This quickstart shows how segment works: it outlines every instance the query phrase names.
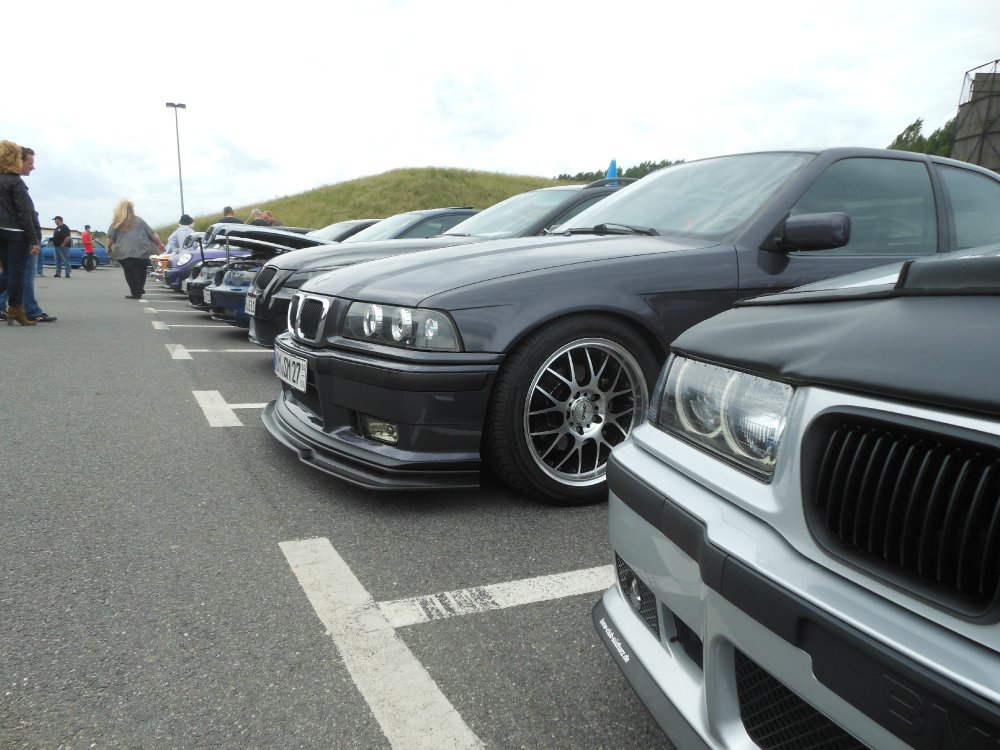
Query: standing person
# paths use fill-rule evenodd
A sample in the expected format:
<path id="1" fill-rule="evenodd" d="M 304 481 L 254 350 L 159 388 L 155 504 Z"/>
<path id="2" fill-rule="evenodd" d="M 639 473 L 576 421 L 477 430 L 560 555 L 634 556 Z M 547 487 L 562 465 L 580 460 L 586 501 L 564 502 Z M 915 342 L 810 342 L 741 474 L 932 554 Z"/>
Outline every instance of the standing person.
<path id="1" fill-rule="evenodd" d="M 40 240 L 33 204 L 21 175 L 24 165 L 21 148 L 11 141 L 3 140 L 0 144 L 0 264 L 4 268 L 0 275 L 0 290 L 7 289 L 9 300 L 7 323 L 12 326 L 15 321 L 24 327 L 36 324 L 26 318 L 22 302 L 24 271 L 28 259 L 40 252 Z"/>
<path id="2" fill-rule="evenodd" d="M 35 297 L 34 287 L 35 283 L 35 259 L 41 260 L 41 252 L 36 257 L 29 256 L 25 265 L 23 280 L 22 303 L 26 317 L 30 320 L 36 322 L 55 322 L 58 318 L 49 315 L 42 310 Z M 27 178 L 34 169 L 34 158 L 35 152 L 30 148 L 21 146 L 21 154 L 23 165 L 20 175 Z M 7 288 L 0 293 L 0 320 L 7 320 L 7 315 L 5 311 L 9 294 Z M 32 206 L 33 220 L 37 236 L 41 237 L 41 232 L 37 213 Z"/>
<path id="3" fill-rule="evenodd" d="M 63 217 L 56 215 L 53 219 L 56 224 L 56 229 L 51 240 L 54 247 L 55 260 L 56 264 L 55 277 L 60 277 L 62 265 L 65 264 L 65 277 L 70 279 L 71 267 L 69 254 L 72 241 L 70 228 L 64 222 Z"/>
<path id="4" fill-rule="evenodd" d="M 225 206 L 223 212 L 223 218 L 217 223 L 231 223 L 242 224 L 243 222 L 234 215 L 234 209 L 230 206 Z"/>
<path id="5" fill-rule="evenodd" d="M 191 225 L 193 224 L 193 218 L 184 213 L 180 218 L 178 228 L 171 233 L 166 244 L 166 252 L 171 253 L 176 253 L 180 251 L 183 246 L 185 238 L 192 234 L 194 230 Z"/>
<path id="6" fill-rule="evenodd" d="M 108 231 L 108 249 L 121 266 L 131 293 L 125 297 L 131 299 L 141 299 L 147 274 L 147 267 L 150 256 L 165 249 L 165 245 L 156 234 L 143 219 L 135 215 L 134 205 L 132 201 L 123 198 L 115 208 L 111 225 Z"/>
<path id="7" fill-rule="evenodd" d="M 273 215 L 272 211 L 266 210 L 262 212 L 262 217 L 267 225 L 274 227 L 281 227 L 282 225 Z"/>
<path id="8" fill-rule="evenodd" d="M 260 209 L 254 208 L 251 212 L 250 217 L 249 224 L 252 225 L 265 226 L 266 224 Z"/>
<path id="9" fill-rule="evenodd" d="M 86 224 L 84 230 L 81 235 L 81 239 L 84 249 L 85 255 L 81 262 L 81 266 L 88 272 L 94 270 L 97 266 L 96 259 L 94 256 L 94 245 L 92 237 L 90 233 L 91 226 Z"/>

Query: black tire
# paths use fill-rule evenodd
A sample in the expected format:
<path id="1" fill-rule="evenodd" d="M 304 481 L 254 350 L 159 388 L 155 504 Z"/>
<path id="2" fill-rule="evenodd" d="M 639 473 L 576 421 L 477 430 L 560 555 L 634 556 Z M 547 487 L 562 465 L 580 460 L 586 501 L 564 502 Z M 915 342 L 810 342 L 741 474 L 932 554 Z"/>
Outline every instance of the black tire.
<path id="1" fill-rule="evenodd" d="M 506 359 L 497 378 L 484 429 L 483 454 L 490 470 L 517 491 L 551 505 L 572 506 L 604 501 L 607 497 L 605 470 L 611 449 L 626 438 L 645 416 L 649 394 L 657 373 L 656 360 L 639 335 L 625 324 L 596 314 L 560 320 L 530 335 Z"/>
<path id="2" fill-rule="evenodd" d="M 96 258 L 88 254 L 83 257 L 81 261 L 81 266 L 84 270 L 89 272 L 95 270 L 98 264 Z"/>

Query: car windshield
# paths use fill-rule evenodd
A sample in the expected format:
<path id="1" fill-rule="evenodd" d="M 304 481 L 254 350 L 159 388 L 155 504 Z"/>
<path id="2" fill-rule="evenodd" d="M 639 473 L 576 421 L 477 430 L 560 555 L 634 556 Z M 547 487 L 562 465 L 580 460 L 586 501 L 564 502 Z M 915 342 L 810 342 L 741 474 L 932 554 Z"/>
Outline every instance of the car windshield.
<path id="1" fill-rule="evenodd" d="M 344 240 L 345 243 L 383 240 L 395 238 L 414 221 L 417 215 L 413 213 L 402 213 L 384 219 L 359 232 Z"/>
<path id="2" fill-rule="evenodd" d="M 634 227 L 647 234 L 649 229 L 661 235 L 718 239 L 745 223 L 798 171 L 814 158 L 814 153 L 759 153 L 714 158 L 678 164 L 653 173 L 601 201 L 553 231 L 558 232 L 614 229 L 618 232 Z"/>
<path id="3" fill-rule="evenodd" d="M 578 186 L 566 186 L 565 188 L 536 190 L 513 196 L 492 206 L 452 227 L 445 235 L 484 237 L 493 239 L 520 236 L 548 212 L 582 189 Z"/>
<path id="4" fill-rule="evenodd" d="M 351 227 L 355 225 L 355 221 L 344 221 L 332 224 L 322 228 L 308 232 L 307 236 L 325 240 L 334 240 Z"/>

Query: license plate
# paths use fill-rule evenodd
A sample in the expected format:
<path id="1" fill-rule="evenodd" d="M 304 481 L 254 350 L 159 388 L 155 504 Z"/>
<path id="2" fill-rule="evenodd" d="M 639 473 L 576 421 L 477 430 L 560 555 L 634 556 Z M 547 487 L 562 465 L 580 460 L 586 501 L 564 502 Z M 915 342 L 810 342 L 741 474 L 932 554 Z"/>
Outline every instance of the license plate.
<path id="1" fill-rule="evenodd" d="M 203 299 L 206 304 L 211 305 L 212 303 L 211 292 L 207 287 L 203 291 Z"/>
<path id="2" fill-rule="evenodd" d="M 189 281 L 186 279 L 181 282 L 181 290 L 183 293 L 187 293 L 188 289 Z"/>
<path id="3" fill-rule="evenodd" d="M 275 372 L 280 379 L 299 391 L 306 392 L 308 365 L 306 360 L 301 358 L 290 355 L 281 350 L 275 348 Z"/>
<path id="4" fill-rule="evenodd" d="M 246 297 L 245 308 L 246 313 L 251 316 L 255 315 L 255 308 L 257 299 L 254 293 L 248 292 Z"/>

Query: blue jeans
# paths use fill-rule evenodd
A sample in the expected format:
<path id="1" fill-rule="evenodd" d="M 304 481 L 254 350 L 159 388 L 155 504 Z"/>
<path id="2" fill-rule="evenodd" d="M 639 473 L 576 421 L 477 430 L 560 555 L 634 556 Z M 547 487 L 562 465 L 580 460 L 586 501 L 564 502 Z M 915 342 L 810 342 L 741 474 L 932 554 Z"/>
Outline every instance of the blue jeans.
<path id="1" fill-rule="evenodd" d="M 55 274 L 56 276 L 60 275 L 63 263 L 65 265 L 65 276 L 69 278 L 72 269 L 70 259 L 70 247 L 55 247 L 55 255 L 56 267 Z"/>
<path id="2" fill-rule="evenodd" d="M 26 264 L 24 270 L 22 294 L 22 302 L 25 311 L 25 315 L 29 318 L 37 317 L 44 314 L 37 301 L 34 288 L 36 269 L 35 259 L 38 259 L 40 264 L 41 254 L 37 256 L 29 256 Z M 4 309 L 7 305 L 9 290 L 5 288 L 0 294 L 0 309 Z"/>
<path id="3" fill-rule="evenodd" d="M 41 251 L 37 257 L 37 275 L 44 276 L 43 270 L 44 266 L 43 261 L 43 256 Z"/>

